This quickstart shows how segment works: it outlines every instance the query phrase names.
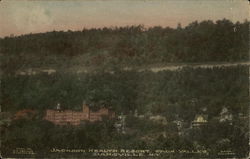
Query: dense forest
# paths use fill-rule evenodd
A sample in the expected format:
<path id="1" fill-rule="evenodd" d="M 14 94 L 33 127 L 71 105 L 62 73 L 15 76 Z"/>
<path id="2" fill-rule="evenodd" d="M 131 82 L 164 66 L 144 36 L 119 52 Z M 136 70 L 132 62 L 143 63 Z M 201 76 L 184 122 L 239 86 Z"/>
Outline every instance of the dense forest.
<path id="1" fill-rule="evenodd" d="M 13 147 L 30 147 L 40 155 L 54 147 L 59 148 L 128 148 L 132 146 L 135 149 L 195 149 L 204 148 L 209 150 L 210 155 L 216 155 L 219 150 L 229 149 L 236 153 L 236 156 L 245 156 L 248 151 L 248 121 L 247 117 L 249 97 L 248 92 L 248 67 L 244 66 L 233 67 L 206 69 L 198 69 L 186 68 L 176 71 L 164 71 L 156 73 L 146 71 L 142 72 L 130 71 L 117 71 L 113 73 L 108 73 L 103 71 L 91 74 L 61 73 L 57 73 L 50 75 L 43 74 L 34 76 L 15 76 L 7 75 L 2 78 L 2 90 L 1 103 L 3 111 L 12 112 L 14 113 L 24 109 L 36 110 L 39 114 L 29 119 L 25 118 L 18 120 L 13 120 L 9 126 L 5 125 L 6 129 L 2 129 L 4 152 L 10 153 Z M 118 115 L 122 113 L 127 115 L 126 126 L 128 130 L 125 135 L 118 133 L 114 127 L 114 121 L 109 120 L 93 124 L 84 124 L 77 127 L 71 126 L 56 126 L 49 122 L 43 120 L 44 110 L 51 108 L 55 108 L 56 103 L 61 103 L 63 109 L 81 110 L 82 101 L 92 104 L 93 107 L 102 105 L 111 106 Z M 190 124 L 194 119 L 195 115 L 202 113 L 208 114 L 208 124 L 200 129 L 190 129 Z M 155 123 L 147 119 L 140 119 L 133 116 L 136 109 L 139 115 L 160 115 L 166 117 L 168 124 L 164 125 Z M 223 107 L 226 107 L 234 116 L 231 126 L 229 123 L 221 123 L 217 121 Z M 179 136 L 176 125 L 172 122 L 182 118 L 185 122 L 184 128 L 185 132 L 185 136 Z M 167 135 L 165 137 L 159 134 L 163 132 Z M 153 138 L 150 140 L 145 140 L 145 138 Z M 206 108 L 205 113 L 203 108 Z"/>
<path id="2" fill-rule="evenodd" d="M 117 71 L 113 73 L 104 72 L 104 71 L 92 74 L 84 73 L 80 74 L 74 73 L 56 73 L 51 75 L 43 74 L 32 76 L 3 76 L 1 81 L 2 85 L 1 89 L 2 95 L 1 105 L 3 110 L 8 112 L 26 109 L 33 109 L 42 110 L 55 107 L 57 103 L 61 103 L 63 108 L 68 109 L 80 110 L 82 106 L 83 101 L 95 105 L 101 105 L 112 106 L 116 112 L 122 112 L 127 113 L 136 109 L 141 113 L 152 112 L 158 114 L 172 112 L 166 116 L 171 116 L 173 110 L 182 115 L 191 115 L 191 119 L 194 112 L 202 107 L 207 107 L 210 115 L 215 115 L 220 111 L 220 107 L 224 105 L 230 107 L 233 113 L 248 112 L 246 107 L 248 95 L 248 70 L 246 66 L 239 66 L 237 67 L 206 69 L 199 69 L 187 68 L 177 71 L 163 71 L 156 73 L 148 71 L 141 72 L 131 71 Z M 188 113 L 188 111 L 194 111 L 193 113 Z M 188 107 L 192 107 L 192 109 L 186 109 Z M 180 111 L 185 110 L 185 113 Z"/>
<path id="3" fill-rule="evenodd" d="M 158 63 L 162 64 L 180 62 L 224 62 L 248 60 L 249 22 L 247 21 L 242 23 L 238 22 L 234 23 L 226 19 L 214 22 L 209 20 L 199 22 L 195 21 L 184 27 L 179 24 L 177 28 L 161 27 L 157 27 L 146 28 L 141 25 L 137 26 L 90 29 L 84 29 L 81 31 L 55 31 L 51 32 L 7 37 L 0 39 L 1 67 L 2 70 L 9 73 L 18 69 L 43 67 L 58 68 L 85 66 L 99 66 L 103 67 L 122 66 L 134 66 L 152 64 Z"/>

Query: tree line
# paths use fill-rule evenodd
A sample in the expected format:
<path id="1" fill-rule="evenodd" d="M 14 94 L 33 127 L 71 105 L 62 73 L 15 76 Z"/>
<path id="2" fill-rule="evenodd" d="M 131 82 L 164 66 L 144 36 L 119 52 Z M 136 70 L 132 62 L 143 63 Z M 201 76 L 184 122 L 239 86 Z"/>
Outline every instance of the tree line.
<path id="1" fill-rule="evenodd" d="M 24 35 L 11 37 L 7 37 L 0 39 L 0 50 L 2 58 L 1 63 L 2 70 L 14 70 L 23 68 L 38 67 L 42 67 L 85 66 L 91 66 L 120 65 L 124 66 L 152 64 L 156 63 L 187 62 L 224 62 L 248 60 L 249 21 L 234 23 L 226 19 L 214 21 L 208 20 L 199 22 L 195 21 L 184 27 L 180 25 L 176 28 L 164 27 L 158 26 L 147 28 L 141 25 L 137 26 L 118 27 L 108 28 L 100 28 L 84 29 L 80 31 L 54 31 L 50 32 Z"/>

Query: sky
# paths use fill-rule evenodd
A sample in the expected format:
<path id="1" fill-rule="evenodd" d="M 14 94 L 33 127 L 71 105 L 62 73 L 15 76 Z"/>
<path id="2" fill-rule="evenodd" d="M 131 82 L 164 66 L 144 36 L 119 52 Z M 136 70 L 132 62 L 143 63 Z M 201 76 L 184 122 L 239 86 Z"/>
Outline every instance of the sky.
<path id="1" fill-rule="evenodd" d="M 97 28 L 117 26 L 142 25 L 146 27 L 156 26 L 171 27 L 176 27 L 179 22 L 183 27 L 194 21 L 211 20 L 215 21 L 224 18 L 232 20 L 233 22 L 246 20 L 249 16 L 249 5 L 247 0 L 2 0 L 0 3 L 0 37 L 15 35 L 44 32 L 56 30 L 81 30 L 84 28 Z"/>

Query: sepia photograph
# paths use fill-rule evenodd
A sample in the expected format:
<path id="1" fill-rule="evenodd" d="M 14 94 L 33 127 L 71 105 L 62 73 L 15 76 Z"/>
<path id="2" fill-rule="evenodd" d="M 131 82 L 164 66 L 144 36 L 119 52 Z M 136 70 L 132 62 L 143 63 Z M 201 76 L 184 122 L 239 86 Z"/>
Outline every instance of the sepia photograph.
<path id="1" fill-rule="evenodd" d="M 249 120 L 250 104 L 249 97 L 250 63 L 249 58 L 250 38 L 249 4 L 248 0 L 0 0 L 0 158 L 43 158 L 86 159 L 220 159 L 246 159 L 250 157 L 249 148 Z"/>

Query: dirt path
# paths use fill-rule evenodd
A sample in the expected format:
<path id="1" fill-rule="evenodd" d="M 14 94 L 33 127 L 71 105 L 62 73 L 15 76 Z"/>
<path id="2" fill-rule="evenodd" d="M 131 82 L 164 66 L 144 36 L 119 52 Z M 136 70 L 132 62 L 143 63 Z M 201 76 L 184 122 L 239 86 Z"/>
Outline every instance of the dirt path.
<path id="1" fill-rule="evenodd" d="M 249 62 L 245 62 L 229 63 L 215 63 L 207 64 L 209 63 L 203 64 L 186 64 L 176 65 L 170 66 L 172 65 L 167 66 L 151 67 L 147 69 L 148 68 L 144 69 L 139 69 L 140 72 L 146 70 L 151 70 L 153 72 L 157 72 L 166 70 L 173 71 L 179 70 L 185 68 L 183 67 L 199 68 L 207 68 L 224 67 L 230 67 L 235 66 L 233 67 L 240 65 L 246 66 L 250 66 L 250 60 Z"/>
<path id="2" fill-rule="evenodd" d="M 122 70 L 124 70 L 128 71 L 134 69 L 139 71 L 137 72 L 140 72 L 148 70 L 154 72 L 165 71 L 165 70 L 169 71 L 173 71 L 180 70 L 186 67 L 195 68 L 206 68 L 225 67 L 234 67 L 239 65 L 244 66 L 250 66 L 250 61 L 246 62 L 237 62 L 225 63 L 227 62 L 221 63 L 194 63 L 186 64 L 184 63 L 168 64 L 164 66 L 153 66 L 141 67 L 137 68 L 127 67 Z M 52 68 L 46 69 L 34 69 L 30 68 L 25 70 L 20 70 L 15 73 L 18 75 L 35 75 L 41 73 L 46 73 L 50 75 L 51 74 L 58 72 L 59 71 Z M 73 69 L 69 68 L 63 71 L 67 72 L 86 73 L 92 72 L 96 68 L 92 68 L 80 67 L 81 68 Z"/>

